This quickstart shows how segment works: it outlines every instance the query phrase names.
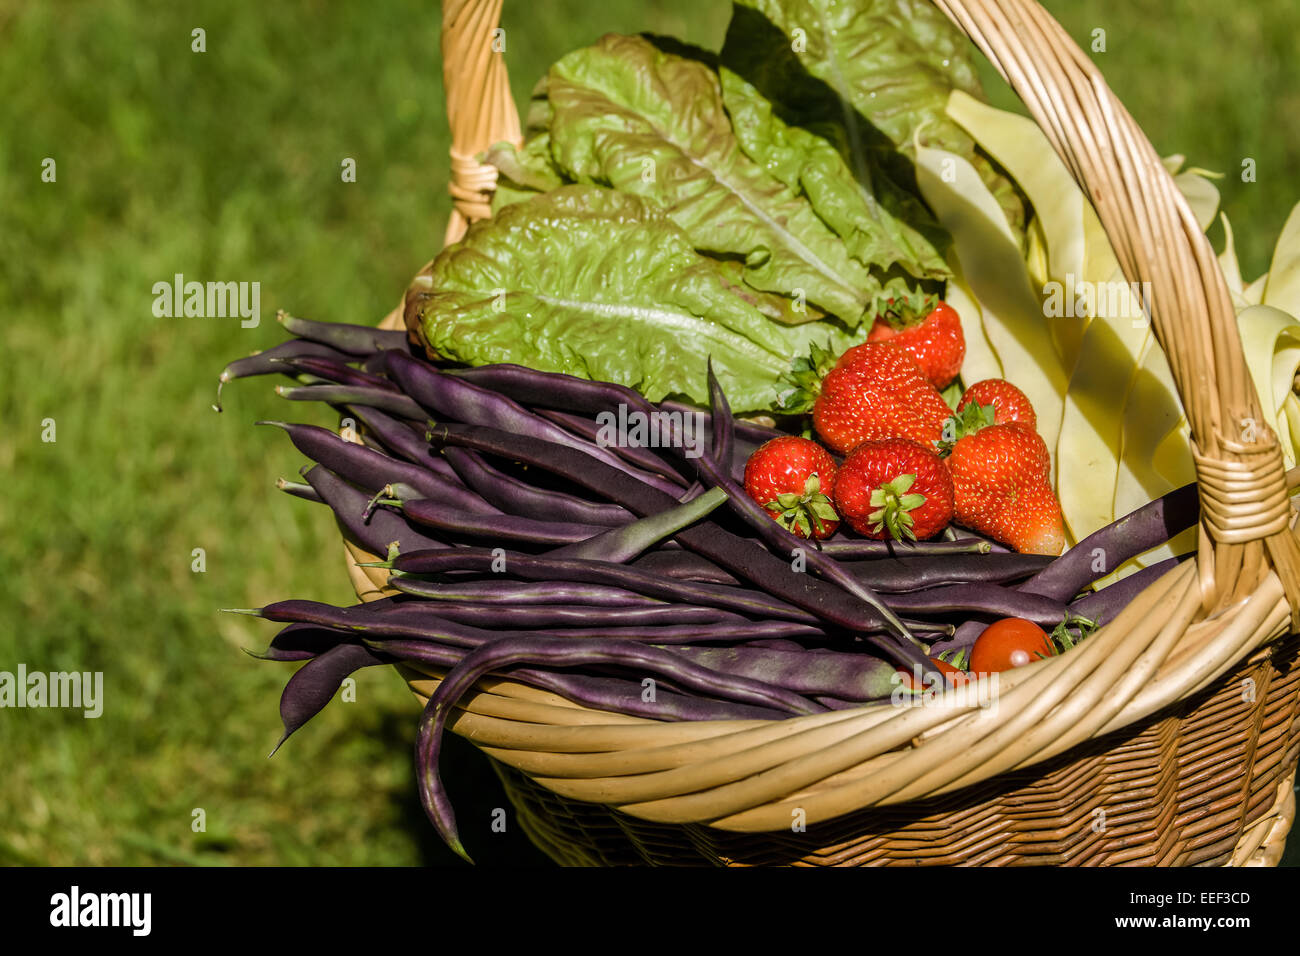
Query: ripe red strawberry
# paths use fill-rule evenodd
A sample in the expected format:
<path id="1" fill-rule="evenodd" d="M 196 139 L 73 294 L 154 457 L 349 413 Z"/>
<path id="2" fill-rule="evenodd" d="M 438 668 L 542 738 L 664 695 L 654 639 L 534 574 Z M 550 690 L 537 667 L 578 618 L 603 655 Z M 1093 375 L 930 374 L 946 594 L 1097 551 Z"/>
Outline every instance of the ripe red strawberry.
<path id="1" fill-rule="evenodd" d="M 820 391 L 813 406 L 813 419 L 817 433 L 831 449 L 843 455 L 864 441 L 891 438 L 906 438 L 931 448 L 942 438 L 944 421 L 952 414 L 943 399 L 909 355 L 893 342 L 869 342 L 847 350 L 821 382 Z"/>
<path id="2" fill-rule="evenodd" d="M 932 537 L 948 525 L 954 517 L 954 495 L 952 479 L 938 455 L 918 443 L 904 439 L 861 442 L 843 462 L 836 477 L 835 502 L 841 518 L 860 533 L 874 539 L 915 540 Z"/>
<path id="3" fill-rule="evenodd" d="M 804 538 L 827 538 L 838 528 L 839 518 L 830 502 L 836 485 L 837 468 L 831 456 L 813 441 L 797 436 L 782 436 L 768 441 L 753 452 L 746 464 L 744 482 L 745 492 L 768 511 L 783 527 Z"/>
<path id="4" fill-rule="evenodd" d="M 1044 442 L 1036 432 L 1020 423 L 989 425 L 956 440 L 946 461 L 953 483 L 955 499 L 955 519 L 958 523 L 990 536 L 1022 552 L 1053 555 L 1061 554 L 1065 541 L 1061 510 L 1050 484 L 1050 455 Z"/>
<path id="5" fill-rule="evenodd" d="M 991 418 L 991 424 L 1021 423 L 1032 429 L 1036 429 L 1036 415 L 1027 396 L 1017 387 L 1002 379 L 991 379 L 978 382 L 966 389 L 956 408 L 959 414 L 969 405 L 991 406 L 993 410 Z"/>
<path id="6" fill-rule="evenodd" d="M 932 385 L 939 389 L 946 388 L 958 375 L 965 356 L 965 342 L 959 316 L 949 305 L 932 297 L 926 297 L 919 308 L 892 300 L 885 312 L 876 319 L 867 341 L 893 341 L 907 351 L 922 369 Z"/>

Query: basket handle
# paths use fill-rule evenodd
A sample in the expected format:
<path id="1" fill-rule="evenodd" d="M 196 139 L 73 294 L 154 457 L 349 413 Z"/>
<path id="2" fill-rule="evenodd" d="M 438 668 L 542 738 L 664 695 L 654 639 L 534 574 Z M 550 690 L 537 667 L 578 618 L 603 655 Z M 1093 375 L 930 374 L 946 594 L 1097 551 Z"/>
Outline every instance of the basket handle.
<path id="1" fill-rule="evenodd" d="M 1094 206 L 1128 282 L 1149 283 L 1151 317 L 1156 338 L 1166 355 L 1189 422 L 1201 504 L 1198 563 L 1203 602 L 1208 613 L 1253 593 L 1271 568 L 1279 574 L 1291 607 L 1293 628 L 1300 626 L 1300 546 L 1289 527 L 1291 512 L 1280 445 L 1258 402 L 1243 353 L 1231 299 L 1211 246 L 1149 141 L 1106 84 L 1099 71 L 1057 22 L 1034 0 L 935 0 L 936 5 L 978 46 L 1017 93 Z M 469 221 L 487 217 L 496 172 L 473 158 L 498 141 L 521 142 L 519 118 L 511 98 L 497 25 L 503 0 L 444 0 L 442 46 L 448 114 L 452 135 L 452 193 L 456 206 L 447 230 L 447 242 L 459 240 Z"/>
<path id="2" fill-rule="evenodd" d="M 448 119 L 452 136 L 450 155 L 451 172 L 449 190 L 453 198 L 453 211 L 446 230 L 445 244 L 460 240 L 470 222 L 490 216 L 490 203 L 498 174 L 494 167 L 479 163 L 475 157 L 499 142 L 522 143 L 519 115 L 511 94 L 504 58 L 505 35 L 498 31 L 502 0 L 443 0 L 441 47 Z"/>

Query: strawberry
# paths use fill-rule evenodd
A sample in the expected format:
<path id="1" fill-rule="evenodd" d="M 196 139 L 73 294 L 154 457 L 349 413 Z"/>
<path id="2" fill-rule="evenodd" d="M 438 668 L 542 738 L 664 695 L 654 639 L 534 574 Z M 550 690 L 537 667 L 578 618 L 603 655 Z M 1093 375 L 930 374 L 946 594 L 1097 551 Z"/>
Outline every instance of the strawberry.
<path id="1" fill-rule="evenodd" d="M 952 444 L 946 462 L 954 487 L 956 522 L 1009 545 L 1021 553 L 1060 554 L 1065 542 L 1061 509 L 1050 485 L 1050 457 L 1043 438 L 1022 423 L 1001 424 L 988 425 L 961 436 Z"/>
<path id="2" fill-rule="evenodd" d="M 1018 422 L 1036 430 L 1036 415 L 1026 395 L 1017 387 L 1002 379 L 991 379 L 978 382 L 966 389 L 956 408 L 959 414 L 969 405 L 992 406 L 992 412 L 988 417 L 988 423 L 1003 424 Z"/>
<path id="3" fill-rule="evenodd" d="M 837 468 L 831 456 L 813 441 L 797 436 L 782 436 L 768 441 L 753 452 L 746 464 L 744 482 L 745 492 L 768 511 L 775 520 L 788 530 L 802 537 L 819 539 L 829 537 L 839 525 L 839 518 L 830 502 L 836 483 Z"/>
<path id="4" fill-rule="evenodd" d="M 904 439 L 861 442 L 843 462 L 836 477 L 835 503 L 841 517 L 858 532 L 874 539 L 914 540 L 932 537 L 948 525 L 954 517 L 954 495 L 952 479 L 938 455 L 918 443 Z"/>
<path id="5" fill-rule="evenodd" d="M 964 335 L 958 314 L 948 304 L 928 295 L 918 309 L 910 303 L 890 301 L 889 307 L 875 320 L 867 341 L 892 341 L 908 352 L 922 369 L 932 385 L 939 389 L 947 387 L 959 374 L 965 354 Z"/>
<path id="6" fill-rule="evenodd" d="M 819 436 L 834 451 L 844 455 L 863 441 L 905 437 L 931 448 L 942 438 L 944 421 L 952 414 L 937 390 L 929 382 L 920 368 L 902 348 L 890 342 L 868 342 L 847 350 L 820 384 L 820 391 L 812 407 L 814 425 Z"/>

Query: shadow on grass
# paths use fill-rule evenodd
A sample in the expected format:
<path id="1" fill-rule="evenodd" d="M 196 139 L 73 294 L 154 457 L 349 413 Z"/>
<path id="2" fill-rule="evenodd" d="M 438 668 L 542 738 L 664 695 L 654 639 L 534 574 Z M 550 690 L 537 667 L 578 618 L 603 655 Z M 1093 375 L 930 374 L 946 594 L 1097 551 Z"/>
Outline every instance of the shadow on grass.
<path id="1" fill-rule="evenodd" d="M 455 810 L 458 829 L 467 852 L 479 867 L 555 867 L 555 863 L 530 842 L 517 822 L 515 812 L 486 756 L 471 744 L 450 731 L 444 740 L 441 764 L 441 776 Z M 414 742 L 417 722 L 411 713 L 386 713 L 380 728 L 385 740 L 401 741 L 411 760 L 410 786 L 403 790 L 399 805 L 403 827 L 415 843 L 421 864 L 430 867 L 462 867 L 469 866 L 445 845 L 428 819 L 420 802 L 414 771 Z M 498 809 L 504 810 L 504 832 L 493 830 L 493 821 L 503 819 Z"/>

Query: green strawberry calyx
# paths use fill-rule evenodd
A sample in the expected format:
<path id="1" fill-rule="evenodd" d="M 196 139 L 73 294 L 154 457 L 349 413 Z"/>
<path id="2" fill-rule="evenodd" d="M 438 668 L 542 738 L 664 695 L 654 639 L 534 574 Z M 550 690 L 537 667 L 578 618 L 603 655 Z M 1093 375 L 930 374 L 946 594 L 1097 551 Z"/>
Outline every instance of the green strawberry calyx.
<path id="1" fill-rule="evenodd" d="M 877 314 L 877 319 L 885 322 L 897 332 L 921 323 L 936 309 L 940 301 L 939 297 L 934 294 L 917 291 L 901 297 L 891 298 Z"/>
<path id="2" fill-rule="evenodd" d="M 895 540 L 916 540 L 913 530 L 914 521 L 911 512 L 925 503 L 927 497 L 918 493 L 908 493 L 917 478 L 915 474 L 903 474 L 871 491 L 870 505 L 876 509 L 868 517 L 873 534 L 887 529 L 889 536 Z"/>
<path id="3" fill-rule="evenodd" d="M 820 392 L 822 380 L 835 366 L 839 356 L 829 349 L 829 340 L 825 348 L 814 342 L 810 343 L 809 354 L 794 358 L 790 370 L 782 379 L 789 387 L 778 396 L 777 411 L 786 414 L 805 414 L 810 412 Z"/>
<path id="4" fill-rule="evenodd" d="M 974 434 L 983 428 L 995 424 L 995 405 L 982 405 L 972 402 L 945 420 L 942 429 L 942 436 L 936 447 L 940 455 L 947 455 L 961 438 Z"/>
<path id="5" fill-rule="evenodd" d="M 806 478 L 803 494 L 788 492 L 778 494 L 774 500 L 767 503 L 763 506 L 775 515 L 778 522 L 787 530 L 806 538 L 812 538 L 815 534 L 824 536 L 827 522 L 839 522 L 839 517 L 829 497 L 821 492 L 819 475 L 815 471 Z"/>

